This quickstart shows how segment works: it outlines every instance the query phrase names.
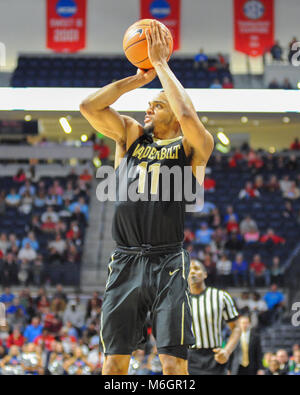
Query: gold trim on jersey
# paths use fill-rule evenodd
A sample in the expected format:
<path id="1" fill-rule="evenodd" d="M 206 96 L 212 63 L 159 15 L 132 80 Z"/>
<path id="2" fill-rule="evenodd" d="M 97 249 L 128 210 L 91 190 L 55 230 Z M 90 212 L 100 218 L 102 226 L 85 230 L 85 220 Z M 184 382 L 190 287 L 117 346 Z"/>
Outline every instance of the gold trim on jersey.
<path id="1" fill-rule="evenodd" d="M 184 343 L 184 314 L 185 302 L 183 302 L 182 305 L 182 316 L 181 331 L 181 345 L 185 344 Z"/>
<path id="2" fill-rule="evenodd" d="M 185 280 L 186 279 L 185 274 L 185 264 L 184 257 L 184 253 L 182 250 L 182 276 Z"/>
<path id="3" fill-rule="evenodd" d="M 102 332 L 103 328 L 103 312 L 101 312 L 101 316 L 100 331 L 100 338 L 102 345 L 104 354 L 106 351 L 106 349 L 105 344 L 103 338 Z"/>
<path id="4" fill-rule="evenodd" d="M 172 139 L 163 139 L 163 140 L 155 138 L 156 137 L 153 137 L 153 141 L 158 145 L 167 145 L 178 140 L 182 139 L 183 136 L 180 136 L 176 137 Z"/>

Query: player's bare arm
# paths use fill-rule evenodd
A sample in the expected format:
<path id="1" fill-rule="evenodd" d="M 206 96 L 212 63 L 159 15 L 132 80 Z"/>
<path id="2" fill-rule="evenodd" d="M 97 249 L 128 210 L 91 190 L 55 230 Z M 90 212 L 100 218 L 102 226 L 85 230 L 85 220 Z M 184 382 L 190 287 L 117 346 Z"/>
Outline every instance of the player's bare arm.
<path id="1" fill-rule="evenodd" d="M 151 29 L 146 32 L 148 47 L 148 55 L 156 71 L 164 90 L 171 108 L 177 119 L 180 124 L 184 137 L 183 143 L 187 149 L 187 155 L 193 154 L 192 167 L 206 164 L 212 152 L 214 145 L 214 141 L 212 136 L 205 128 L 198 116 L 191 100 L 184 88 L 169 67 L 167 62 L 167 58 L 169 54 L 169 48 L 166 36 L 159 24 L 155 20 L 151 25 Z"/>
<path id="2" fill-rule="evenodd" d="M 95 93 L 87 97 L 80 105 L 80 110 L 83 116 L 87 119 L 94 129 L 100 132 L 107 137 L 113 139 L 116 143 L 116 156 L 122 156 L 127 151 L 130 146 L 143 132 L 143 128 L 137 121 L 130 117 L 121 115 L 116 111 L 110 107 L 115 102 L 124 94 L 130 91 L 141 87 L 151 82 L 156 77 L 156 73 L 153 69 L 146 72 L 138 69 L 137 74 L 112 83 L 102 88 Z"/>
<path id="3" fill-rule="evenodd" d="M 215 352 L 215 359 L 218 363 L 222 364 L 226 363 L 229 359 L 230 356 L 235 349 L 237 345 L 239 342 L 241 334 L 241 331 L 239 323 L 239 319 L 232 322 L 229 322 L 228 325 L 231 331 L 231 333 L 225 348 L 217 348 L 212 351 Z"/>

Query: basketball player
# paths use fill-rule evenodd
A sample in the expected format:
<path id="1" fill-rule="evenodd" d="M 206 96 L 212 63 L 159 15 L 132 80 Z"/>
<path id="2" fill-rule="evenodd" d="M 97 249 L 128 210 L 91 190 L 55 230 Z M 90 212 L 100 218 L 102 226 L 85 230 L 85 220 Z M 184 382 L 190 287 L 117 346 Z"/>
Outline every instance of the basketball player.
<path id="1" fill-rule="evenodd" d="M 164 374 L 187 374 L 187 347 L 195 342 L 191 329 L 191 314 L 188 303 L 187 280 L 189 269 L 189 254 L 182 248 L 184 225 L 184 214 L 185 206 L 183 201 L 140 201 L 121 201 L 117 199 L 112 231 L 117 247 L 112 256 L 109 265 L 109 274 L 102 308 L 100 337 L 105 355 L 103 374 L 127 374 L 130 356 L 142 339 L 147 312 L 151 312 L 152 326 Z M 164 165 L 169 168 L 191 166 L 194 176 L 197 166 L 205 166 L 213 149 L 213 138 L 200 121 L 188 95 L 169 67 L 166 60 L 169 54 L 167 38 L 157 22 L 153 22 L 146 34 L 148 45 L 148 56 L 154 68 L 146 72 L 139 70 L 135 75 L 107 85 L 83 101 L 80 107 L 81 112 L 94 128 L 116 142 L 115 167 L 118 185 L 123 183 L 125 177 L 118 177 L 121 173 L 121 159 L 125 158 L 128 171 L 135 167 L 141 170 L 127 177 L 128 189 L 138 181 L 138 191 L 143 195 L 147 189 L 152 191 L 163 188 L 154 170 Z M 110 107 L 121 95 L 134 89 L 139 88 L 152 81 L 157 75 L 165 91 L 158 94 L 149 104 L 143 126 L 129 116 L 122 116 Z"/>

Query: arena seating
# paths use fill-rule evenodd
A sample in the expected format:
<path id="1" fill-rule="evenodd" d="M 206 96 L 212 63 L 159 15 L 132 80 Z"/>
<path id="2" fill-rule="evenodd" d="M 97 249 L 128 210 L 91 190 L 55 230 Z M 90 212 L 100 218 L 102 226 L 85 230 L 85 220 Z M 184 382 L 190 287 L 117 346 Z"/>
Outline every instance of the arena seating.
<path id="1" fill-rule="evenodd" d="M 18 63 L 11 80 L 11 86 L 16 87 L 94 87 L 103 86 L 115 80 L 127 77 L 136 73 L 136 68 L 123 56 L 107 58 L 95 57 L 75 57 L 41 56 L 19 56 Z M 208 88 L 214 79 L 218 78 L 221 82 L 225 76 L 232 80 L 231 74 L 228 68 L 221 68 L 216 71 L 209 71 L 209 67 L 217 61 L 213 58 L 209 58 L 208 63 L 208 70 L 194 68 L 194 61 L 192 57 L 174 58 L 169 61 L 170 66 L 180 80 L 186 88 Z M 152 88 L 161 88 L 160 81 L 156 79 L 146 86 Z"/>

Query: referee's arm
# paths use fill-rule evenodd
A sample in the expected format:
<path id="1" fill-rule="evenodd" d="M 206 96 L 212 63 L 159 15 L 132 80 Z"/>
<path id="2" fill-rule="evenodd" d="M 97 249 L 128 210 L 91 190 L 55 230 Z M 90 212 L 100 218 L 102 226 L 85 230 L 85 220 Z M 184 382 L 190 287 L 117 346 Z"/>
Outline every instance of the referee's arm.
<path id="1" fill-rule="evenodd" d="M 239 342 L 241 334 L 241 330 L 239 324 L 239 319 L 236 320 L 231 322 L 228 322 L 227 324 L 231 330 L 231 334 L 226 345 L 224 349 L 220 348 L 216 348 L 212 350 L 215 352 L 215 359 L 218 363 L 223 364 L 227 362 L 229 360 L 230 356 L 235 349 L 237 345 Z"/>

